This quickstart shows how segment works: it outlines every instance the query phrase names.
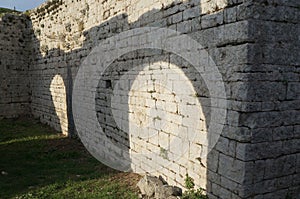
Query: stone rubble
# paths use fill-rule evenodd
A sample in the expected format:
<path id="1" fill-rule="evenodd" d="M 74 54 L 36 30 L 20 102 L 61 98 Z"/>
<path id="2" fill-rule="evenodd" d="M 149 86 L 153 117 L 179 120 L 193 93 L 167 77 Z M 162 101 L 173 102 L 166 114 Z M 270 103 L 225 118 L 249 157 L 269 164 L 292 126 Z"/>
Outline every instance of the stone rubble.
<path id="1" fill-rule="evenodd" d="M 139 187 L 141 194 L 141 198 L 150 199 L 150 198 L 157 199 L 173 199 L 177 198 L 182 195 L 182 191 L 181 188 L 175 186 L 171 186 L 162 181 L 161 179 L 156 177 L 152 176 L 145 175 L 138 183 L 137 186 Z"/>

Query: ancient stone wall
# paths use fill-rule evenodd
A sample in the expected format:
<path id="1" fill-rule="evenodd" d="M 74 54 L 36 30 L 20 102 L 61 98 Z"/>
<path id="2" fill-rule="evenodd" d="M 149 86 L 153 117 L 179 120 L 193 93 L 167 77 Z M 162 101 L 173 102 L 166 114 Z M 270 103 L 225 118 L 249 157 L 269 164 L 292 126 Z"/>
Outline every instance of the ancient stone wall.
<path id="1" fill-rule="evenodd" d="M 186 152 L 184 157 L 175 161 L 170 160 L 168 167 L 162 168 L 158 174 L 163 176 L 169 183 L 176 185 L 183 186 L 186 172 L 195 179 L 196 185 L 211 191 L 213 195 L 219 196 L 226 193 L 233 197 L 242 196 L 245 164 L 244 160 L 236 160 L 236 145 L 245 138 L 239 136 L 238 118 L 239 114 L 236 106 L 241 103 L 238 97 L 244 95 L 245 90 L 239 88 L 244 85 L 238 80 L 242 76 L 237 72 L 247 63 L 248 49 L 248 23 L 245 19 L 246 4 L 241 2 L 213 1 L 215 2 L 195 1 L 172 2 L 164 1 L 139 1 L 133 2 L 125 1 L 107 2 L 83 1 L 73 2 L 69 1 L 59 2 L 54 1 L 35 10 L 31 15 L 35 38 L 37 62 L 32 65 L 32 108 L 33 114 L 52 126 L 67 132 L 69 121 L 66 103 L 71 96 L 72 78 L 74 81 L 79 66 L 84 59 L 99 42 L 118 33 L 135 28 L 148 26 L 169 28 L 189 35 L 196 40 L 207 50 L 221 72 L 225 83 L 229 106 L 228 111 L 229 118 L 225 125 L 225 131 L 216 147 L 206 159 L 200 159 L 201 145 L 195 140 L 189 140 L 191 146 L 182 150 Z M 177 155 L 178 149 L 168 148 L 170 142 L 182 139 L 176 136 L 180 132 L 190 133 L 197 131 L 205 135 L 209 118 L 209 93 L 202 79 L 189 64 L 172 54 L 152 51 L 144 51 L 130 54 L 114 62 L 103 83 L 107 79 L 111 80 L 116 95 L 121 94 L 118 81 L 126 76 L 128 86 L 124 88 L 126 93 L 124 101 L 118 101 L 121 97 L 116 97 L 107 102 L 103 102 L 105 91 L 99 82 L 99 96 L 97 101 L 99 110 L 98 119 L 105 131 L 114 133 L 113 137 L 121 146 L 146 152 L 160 151 L 165 158 Z M 131 122 L 143 127 L 155 136 L 146 143 L 138 140 L 129 141 L 129 136 L 125 129 L 129 128 Z M 110 108 L 109 103 L 115 104 L 126 103 L 126 99 L 130 106 L 114 110 L 122 113 L 125 125 L 121 126 L 120 121 L 113 122 L 113 115 L 104 110 Z M 137 161 L 131 166 L 143 171 L 151 170 L 151 161 L 146 159 Z M 238 192 L 234 192 L 215 177 L 216 175 L 230 181 L 233 187 L 239 187 Z M 132 87 L 138 86 L 139 81 L 145 82 L 151 80 L 155 88 L 148 84 L 143 88 L 134 88 L 138 91 L 132 96 Z M 235 161 L 235 167 L 227 166 L 228 161 Z M 164 66 L 163 61 L 167 67 L 155 67 L 156 63 Z M 60 83 L 55 80 L 56 75 L 60 75 Z M 133 69 L 146 63 L 145 68 Z M 180 86 L 184 86 L 188 90 L 183 92 Z M 129 110 L 135 114 L 124 114 Z M 174 87 L 165 84 L 164 79 Z M 144 89 L 148 90 L 146 94 L 142 93 Z M 118 131 L 116 127 L 120 127 L 122 133 Z M 225 150 L 223 145 L 231 148 Z M 59 85 L 60 89 L 54 89 Z M 112 91 L 106 89 L 108 93 Z"/>
<path id="2" fill-rule="evenodd" d="M 3 17 L 0 17 L 0 83 L 0 118 L 8 118 L 17 117 L 23 115 L 31 115 L 29 106 L 30 98 L 29 77 L 28 72 L 31 53 L 30 48 L 30 23 L 26 16 L 10 14 L 8 14 Z"/>
<path id="3" fill-rule="evenodd" d="M 42 121 L 66 134 L 72 134 L 76 132 L 73 119 L 72 102 L 72 92 L 79 67 L 96 46 L 105 40 L 125 31 L 143 27 L 155 27 L 168 28 L 187 35 L 199 43 L 217 67 L 225 86 L 227 111 L 225 122 L 220 121 L 224 128 L 216 144 L 207 156 L 200 156 L 206 146 L 201 144 L 201 139 L 210 139 L 207 131 L 210 125 L 220 125 L 212 122 L 212 108 L 219 106 L 211 100 L 213 93 L 201 75 L 190 62 L 173 53 L 155 49 L 136 50 L 121 56 L 112 62 L 99 79 L 94 105 L 90 104 L 97 112 L 97 118 L 106 137 L 125 151 L 140 152 L 147 155 L 138 159 L 132 159 L 131 168 L 136 171 L 151 171 L 155 165 L 151 155 L 156 152 L 161 157 L 156 162 L 161 163 L 162 168 L 154 174 L 160 175 L 170 184 L 183 186 L 186 173 L 195 179 L 196 185 L 206 189 L 211 198 L 282 198 L 290 196 L 296 198 L 300 191 L 299 179 L 300 157 L 299 152 L 300 98 L 299 49 L 299 1 L 267 0 L 189 0 L 185 1 L 163 0 L 104 1 L 96 0 L 52 0 L 31 11 L 30 16 L 32 26 L 27 26 L 33 33 L 28 44 L 32 49 L 31 60 L 24 61 L 30 69 L 17 73 L 29 76 L 30 100 L 26 97 L 26 103 L 30 103 L 31 113 Z M 101 137 L 92 141 L 87 147 L 93 151 L 101 141 Z M 83 118 L 87 131 L 95 131 L 94 126 L 89 125 L 90 118 Z M 122 45 L 133 47 L 146 41 L 133 41 Z M 28 79 L 22 78 L 23 86 L 28 84 Z M 187 136 L 196 132 L 198 137 L 191 138 Z M 104 142 L 104 146 L 110 149 L 111 146 Z M 138 131 L 139 136 L 131 136 Z M 82 137 L 85 132 L 78 132 Z"/>
<path id="4" fill-rule="evenodd" d="M 299 10 L 300 2 L 295 0 L 293 1 L 271 1 L 255 1 L 251 6 L 253 11 L 252 16 L 249 20 L 249 30 L 251 30 L 249 37 L 253 42 L 249 46 L 247 70 L 252 72 L 246 76 L 248 85 L 247 92 L 247 108 L 242 110 L 239 121 L 240 125 L 248 128 L 247 133 L 252 136 L 248 143 L 238 143 L 237 149 L 245 150 L 245 154 L 241 154 L 236 158 L 242 158 L 247 162 L 246 173 L 250 173 L 247 182 L 249 188 L 247 196 L 256 196 L 252 198 L 298 198 L 300 193 L 299 170 L 300 135 L 299 124 L 300 109 L 299 80 L 300 75 L 299 70 L 300 59 L 298 55 L 300 47 L 299 32 L 300 14 Z"/>

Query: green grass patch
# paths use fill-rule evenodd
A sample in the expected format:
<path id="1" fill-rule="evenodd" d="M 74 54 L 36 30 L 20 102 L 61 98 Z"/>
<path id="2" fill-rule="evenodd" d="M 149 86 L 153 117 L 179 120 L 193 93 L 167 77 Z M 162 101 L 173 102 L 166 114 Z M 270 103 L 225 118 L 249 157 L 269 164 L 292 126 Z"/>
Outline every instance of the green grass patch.
<path id="1" fill-rule="evenodd" d="M 132 174 L 118 172 L 105 166 L 92 157 L 85 149 L 79 140 L 67 138 L 46 126 L 39 123 L 34 120 L 23 119 L 21 120 L 0 120 L 0 127 L 0 198 L 137 198 L 137 192 L 135 185 L 140 177 Z"/>
<path id="2" fill-rule="evenodd" d="M 21 12 L 13 10 L 6 8 L 1 8 L 0 6 L 0 15 L 2 15 L 8 13 L 19 13 Z"/>

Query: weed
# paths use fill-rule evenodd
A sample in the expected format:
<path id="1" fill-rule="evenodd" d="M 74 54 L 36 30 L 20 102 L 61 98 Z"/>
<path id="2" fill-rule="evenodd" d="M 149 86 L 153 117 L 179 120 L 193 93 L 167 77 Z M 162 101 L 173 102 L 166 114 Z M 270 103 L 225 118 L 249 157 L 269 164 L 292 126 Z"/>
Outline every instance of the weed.
<path id="1" fill-rule="evenodd" d="M 195 189 L 194 187 L 195 187 L 194 179 L 192 178 L 187 174 L 186 173 L 185 183 L 185 187 L 188 189 L 183 193 L 182 198 L 183 199 L 208 199 L 208 198 L 204 193 L 202 188 Z"/>
<path id="2" fill-rule="evenodd" d="M 157 116 L 153 118 L 154 122 L 156 120 L 162 120 L 162 118 L 158 116 Z"/>
<path id="3" fill-rule="evenodd" d="M 160 156 L 163 158 L 168 160 L 168 151 L 165 149 L 161 147 L 160 148 Z"/>

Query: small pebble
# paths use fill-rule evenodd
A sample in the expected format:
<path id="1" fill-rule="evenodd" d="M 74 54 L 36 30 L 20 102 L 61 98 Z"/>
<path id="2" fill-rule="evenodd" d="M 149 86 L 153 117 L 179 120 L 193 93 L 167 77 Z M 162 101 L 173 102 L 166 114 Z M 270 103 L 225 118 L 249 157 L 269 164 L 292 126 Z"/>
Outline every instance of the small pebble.
<path id="1" fill-rule="evenodd" d="M 4 171 L 2 171 L 1 174 L 4 175 L 8 175 L 8 173 Z"/>

